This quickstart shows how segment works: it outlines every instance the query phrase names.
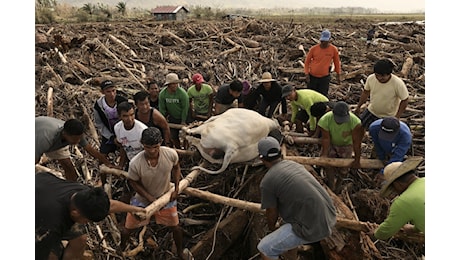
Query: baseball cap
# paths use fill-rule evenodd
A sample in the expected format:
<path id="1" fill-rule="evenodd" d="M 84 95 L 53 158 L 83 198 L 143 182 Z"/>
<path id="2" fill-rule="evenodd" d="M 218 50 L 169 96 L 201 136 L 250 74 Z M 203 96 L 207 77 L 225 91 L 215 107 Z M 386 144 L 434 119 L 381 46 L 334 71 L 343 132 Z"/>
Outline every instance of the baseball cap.
<path id="1" fill-rule="evenodd" d="M 283 87 L 282 92 L 282 96 L 283 98 L 289 95 L 292 91 L 292 90 L 296 89 L 294 87 L 290 85 L 285 85 L 287 86 Z"/>
<path id="2" fill-rule="evenodd" d="M 383 118 L 381 123 L 381 127 L 378 134 L 379 138 L 389 141 L 393 140 L 399 132 L 400 127 L 400 123 L 398 119 L 394 117 L 386 117 L 384 118 Z"/>
<path id="3" fill-rule="evenodd" d="M 343 101 L 340 101 L 336 103 L 333 109 L 333 113 L 336 123 L 341 124 L 349 121 L 350 119 L 349 108 L 347 103 Z"/>
<path id="4" fill-rule="evenodd" d="M 199 84 L 204 82 L 203 76 L 201 74 L 197 73 L 192 76 L 192 80 L 195 84 Z"/>
<path id="5" fill-rule="evenodd" d="M 321 34 L 320 41 L 329 41 L 331 36 L 331 34 L 329 30 L 324 30 Z"/>
<path id="6" fill-rule="evenodd" d="M 273 137 L 269 136 L 261 139 L 258 143 L 258 149 L 260 156 L 267 158 L 275 157 L 279 155 L 280 153 L 280 146 L 279 142 Z"/>
<path id="7" fill-rule="evenodd" d="M 114 87 L 115 86 L 113 82 L 110 80 L 105 80 L 101 83 L 100 88 L 101 86 L 101 90 L 103 90 L 110 87 Z"/>

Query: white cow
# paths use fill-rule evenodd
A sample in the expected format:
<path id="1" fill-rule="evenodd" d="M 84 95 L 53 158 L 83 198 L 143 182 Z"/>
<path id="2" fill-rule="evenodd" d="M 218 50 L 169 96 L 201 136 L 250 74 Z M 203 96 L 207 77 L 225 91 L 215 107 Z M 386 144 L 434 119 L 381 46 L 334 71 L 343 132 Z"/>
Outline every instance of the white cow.
<path id="1" fill-rule="evenodd" d="M 267 118 L 252 110 L 241 108 L 232 108 L 219 115 L 210 118 L 197 127 L 189 129 L 183 129 L 186 135 L 186 139 L 190 145 L 196 146 L 203 158 L 212 163 L 222 163 L 221 169 L 214 171 L 198 166 L 193 167 L 192 169 L 198 169 L 211 174 L 217 174 L 222 172 L 227 168 L 230 163 L 235 163 L 249 161 L 256 158 L 258 154 L 257 144 L 259 140 L 268 135 L 271 130 L 280 129 L 279 122 L 275 119 Z"/>

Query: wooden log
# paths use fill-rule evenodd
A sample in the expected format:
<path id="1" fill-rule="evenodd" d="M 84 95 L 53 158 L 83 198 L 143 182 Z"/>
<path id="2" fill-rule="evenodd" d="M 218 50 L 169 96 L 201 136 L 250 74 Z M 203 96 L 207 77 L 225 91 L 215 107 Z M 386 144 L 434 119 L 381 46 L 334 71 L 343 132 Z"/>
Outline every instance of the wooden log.
<path id="1" fill-rule="evenodd" d="M 408 57 L 403 64 L 402 68 L 400 72 L 400 73 L 403 78 L 407 78 L 409 74 L 414 63 L 413 59 L 410 57 Z"/>
<path id="2" fill-rule="evenodd" d="M 188 195 L 197 197 L 208 200 L 215 203 L 218 203 L 254 212 L 263 212 L 260 207 L 260 203 L 255 203 L 227 197 L 211 193 L 212 192 L 204 191 L 190 187 L 188 187 L 182 192 Z"/>
<path id="3" fill-rule="evenodd" d="M 39 164 L 35 164 L 35 169 L 36 173 L 41 172 L 49 172 L 53 174 L 62 179 L 65 179 L 64 174 L 59 171 L 52 169 L 49 168 Z"/>
<path id="4" fill-rule="evenodd" d="M 412 50 L 416 52 L 424 52 L 424 50 L 423 46 L 418 45 L 414 44 L 408 44 L 395 41 L 392 41 L 379 38 L 380 39 L 376 39 L 377 42 L 385 43 L 399 46 L 408 51 L 410 51 Z"/>
<path id="5" fill-rule="evenodd" d="M 264 214 L 265 210 L 261 209 L 261 204 L 227 197 L 209 192 L 190 187 L 186 187 L 183 191 L 185 194 L 196 197 L 216 203 L 222 204 L 244 210 L 251 211 L 251 212 Z M 326 186 L 326 189 L 334 202 L 337 209 L 341 216 L 337 217 L 336 227 L 340 228 L 344 228 L 356 231 L 367 231 L 366 223 L 352 219 L 354 215 L 346 204 L 333 192 Z M 424 234 L 404 235 L 404 231 L 399 231 L 395 237 L 400 238 L 407 241 L 418 242 L 424 241 Z M 315 171 L 310 169 L 310 172 Z"/>
<path id="6" fill-rule="evenodd" d="M 47 116 L 49 117 L 53 117 L 53 88 L 51 87 L 49 87 L 47 93 Z"/>
<path id="7" fill-rule="evenodd" d="M 302 164 L 322 166 L 331 167 L 341 167 L 345 168 L 350 166 L 354 159 L 336 158 L 314 157 L 289 156 L 288 156 L 286 156 L 285 159 L 294 161 Z M 383 163 L 377 159 L 369 159 L 361 158 L 360 160 L 361 168 L 374 169 L 380 169 L 384 167 Z"/>
<path id="8" fill-rule="evenodd" d="M 232 245 L 235 242 L 241 237 L 249 221 L 248 214 L 242 210 L 237 210 L 221 222 L 219 222 L 217 226 L 209 230 L 197 244 L 190 249 L 195 259 L 201 259 L 216 260 L 221 259 L 224 254 Z"/>
<path id="9" fill-rule="evenodd" d="M 119 63 L 121 67 L 127 71 L 127 72 L 135 81 L 143 90 L 147 91 L 147 89 L 145 87 L 135 76 L 126 66 L 120 59 L 103 44 L 100 40 L 96 38 L 95 41 L 107 54 L 115 59 L 115 61 Z"/>
<path id="10" fill-rule="evenodd" d="M 137 54 L 128 46 L 120 40 L 111 34 L 108 34 L 109 38 L 124 48 L 129 51 L 131 55 L 135 58 L 137 58 Z"/>
<path id="11" fill-rule="evenodd" d="M 321 144 L 321 140 L 320 138 L 304 137 L 296 137 L 292 136 L 294 143 L 299 144 Z"/>

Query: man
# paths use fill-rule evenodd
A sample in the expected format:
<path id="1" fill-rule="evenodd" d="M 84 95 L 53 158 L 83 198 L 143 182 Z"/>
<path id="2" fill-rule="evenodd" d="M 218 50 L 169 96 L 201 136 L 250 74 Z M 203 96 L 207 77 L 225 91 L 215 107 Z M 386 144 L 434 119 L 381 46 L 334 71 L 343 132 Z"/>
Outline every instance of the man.
<path id="1" fill-rule="evenodd" d="M 336 74 L 338 84 L 342 83 L 340 80 L 341 66 L 339 54 L 337 47 L 330 43 L 331 34 L 329 30 L 324 30 L 321 34 L 320 43 L 311 47 L 306 56 L 304 64 L 304 71 L 306 75 L 306 79 L 308 88 L 317 91 L 327 97 L 328 97 L 329 85 L 331 78 L 330 72 L 332 62 L 334 65 L 334 70 Z"/>
<path id="2" fill-rule="evenodd" d="M 297 90 L 292 86 L 288 85 L 283 88 L 282 93 L 282 97 L 287 99 L 290 101 L 291 109 L 291 123 L 296 124 L 296 132 L 303 133 L 304 131 L 303 123 L 307 123 L 309 120 L 309 127 L 307 127 L 308 136 L 312 136 L 315 132 L 317 124 L 316 118 L 311 115 L 311 108 L 315 103 L 324 102 L 328 102 L 329 100 L 326 96 L 316 91 L 309 89 L 305 89 Z"/>
<path id="3" fill-rule="evenodd" d="M 98 222 L 102 220 L 110 213 L 126 212 L 139 213 L 145 217 L 145 209 L 123 203 L 119 201 L 109 199 L 107 195 L 102 188 L 89 187 L 80 183 L 63 180 L 48 172 L 41 172 L 36 174 L 35 179 L 35 259 L 39 260 L 58 259 L 83 259 L 83 255 L 86 245 L 87 236 L 83 230 L 75 230 L 72 226 L 77 227 L 81 224 L 85 224 L 89 222 Z M 66 240 L 69 242 L 64 249 L 60 240 Z"/>
<path id="4" fill-rule="evenodd" d="M 182 239 L 183 237 L 183 231 L 179 225 L 179 221 L 177 211 L 177 202 L 179 187 L 179 182 L 181 178 L 181 173 L 178 154 L 174 149 L 167 147 L 161 146 L 162 140 L 160 131 L 154 127 L 149 127 L 142 132 L 141 142 L 143 146 L 143 150 L 133 158 L 129 166 L 128 175 L 129 182 L 136 192 L 134 196 L 131 200 L 131 204 L 142 207 L 146 207 L 170 190 L 170 183 L 172 178 L 175 189 L 171 194 L 170 201 L 166 206 L 154 214 L 156 223 L 167 226 L 171 229 L 176 247 L 177 251 L 181 259 L 187 259 L 188 251 L 183 249 Z M 122 247 L 123 249 L 131 232 L 135 229 L 147 225 L 150 221 L 150 217 L 143 221 L 139 221 L 132 216 L 132 214 L 127 214 L 125 225 L 122 235 Z"/>
<path id="5" fill-rule="evenodd" d="M 124 168 L 127 163 L 132 160 L 132 158 L 142 150 L 142 145 L 140 141 L 143 130 L 147 128 L 147 126 L 138 120 L 135 119 L 135 113 L 133 104 L 127 101 L 120 103 L 117 107 L 118 114 L 121 120 L 114 126 L 115 138 L 116 143 L 121 147 L 120 152 L 121 156 L 119 165 Z"/>
<path id="6" fill-rule="evenodd" d="M 281 103 L 282 115 L 283 119 L 287 113 L 287 106 L 286 99 L 282 97 L 282 88 L 277 81 L 273 79 L 270 72 L 263 72 L 261 81 L 259 80 L 260 85 L 256 88 L 255 93 L 256 96 L 263 96 L 259 106 L 259 112 L 260 114 L 269 118 L 272 118 L 274 112 L 277 106 Z"/>
<path id="7" fill-rule="evenodd" d="M 243 88 L 243 83 L 239 80 L 235 79 L 229 84 L 225 84 L 218 89 L 215 99 L 215 115 L 218 115 L 233 107 L 234 107 L 234 101 L 237 100 L 239 109 L 244 107 L 242 94 Z"/>
<path id="8" fill-rule="evenodd" d="M 383 162 L 385 166 L 394 162 L 402 162 L 412 143 L 412 135 L 409 127 L 403 122 L 394 117 L 385 117 L 382 119 L 378 119 L 371 124 L 369 128 L 369 133 L 374 144 L 374 148 L 377 155 L 377 158 Z M 383 175 L 383 168 L 381 172 Z"/>
<path id="9" fill-rule="evenodd" d="M 321 153 L 321 157 L 338 158 L 352 158 L 354 152 L 354 159 L 351 165 L 352 168 L 360 168 L 361 144 L 363 133 L 360 120 L 355 114 L 349 112 L 349 108 L 347 103 L 343 101 L 339 101 L 334 106 L 333 110 L 328 112 L 321 117 L 318 123 L 321 131 L 321 142 L 322 146 Z M 339 187 L 340 187 L 343 176 L 347 174 L 349 170 L 348 168 L 325 167 L 328 185 L 333 191 L 337 192 Z"/>
<path id="10" fill-rule="evenodd" d="M 138 91 L 133 97 L 136 107 L 135 114 L 135 118 L 143 123 L 148 127 L 155 127 L 159 128 L 162 134 L 164 141 L 164 145 L 171 147 L 172 145 L 171 134 L 169 126 L 167 121 L 165 117 L 160 113 L 158 109 L 156 109 L 150 105 L 149 100 L 149 93 L 142 91 Z"/>
<path id="11" fill-rule="evenodd" d="M 385 182 L 380 192 L 382 197 L 388 197 L 393 193 L 399 196 L 392 202 L 388 217 L 378 226 L 367 222 L 367 226 L 376 239 L 385 240 L 391 237 L 402 228 L 406 233 L 421 232 L 425 232 L 425 177 L 420 178 L 415 175 L 416 167 L 424 160 L 419 158 L 411 158 L 403 162 L 394 162 L 388 165 L 384 169 L 384 176 Z"/>
<path id="12" fill-rule="evenodd" d="M 64 122 L 65 121 L 59 119 L 45 116 L 40 116 L 35 118 L 35 164 L 39 163 L 42 155 L 45 154 L 50 159 L 58 160 L 58 161 L 63 168 L 65 177 L 68 180 L 75 181 L 78 179 L 78 175 L 70 157 L 69 145 L 75 145 L 79 144 L 82 147 L 91 155 L 107 166 L 113 168 L 119 168 L 111 163 L 107 158 L 88 143 L 84 136 L 84 126 L 82 122 L 76 119 L 70 119 Z"/>
<path id="13" fill-rule="evenodd" d="M 127 99 L 117 94 L 115 84 L 109 80 L 105 80 L 100 85 L 103 96 L 98 99 L 97 100 L 94 105 L 93 110 L 95 125 L 99 132 L 101 136 L 100 152 L 106 155 L 110 153 L 114 153 L 117 149 L 117 147 L 114 141 L 114 133 L 113 128 L 115 124 L 119 121 L 117 110 L 117 104 L 127 100 Z"/>
<path id="14" fill-rule="evenodd" d="M 186 91 L 182 87 L 178 86 L 181 81 L 176 73 L 170 73 L 166 75 L 166 80 L 164 84 L 165 88 L 160 92 L 159 97 L 159 110 L 167 120 L 170 123 L 186 125 L 187 121 L 188 114 L 189 108 L 189 98 Z M 179 136 L 179 129 L 173 128 L 170 127 L 171 137 L 175 148 L 181 149 L 181 146 Z"/>
<path id="15" fill-rule="evenodd" d="M 399 119 L 407 107 L 409 100 L 409 94 L 406 86 L 402 79 L 393 74 L 392 74 L 394 66 L 393 62 L 387 59 L 383 59 L 376 62 L 374 66 L 374 73 L 369 76 L 366 81 L 358 103 L 355 110 L 355 114 L 359 115 L 364 129 L 368 129 L 371 123 L 376 120 L 384 117 L 393 116 Z M 367 101 L 370 96 L 370 102 L 366 109 L 361 114 L 361 106 Z"/>
<path id="16" fill-rule="evenodd" d="M 209 84 L 205 84 L 202 74 L 197 73 L 192 76 L 192 80 L 194 84 L 186 91 L 189 97 L 191 118 L 192 120 L 196 120 L 203 121 L 208 119 L 211 117 L 214 103 L 214 90 Z"/>
<path id="17" fill-rule="evenodd" d="M 150 79 L 147 83 L 149 95 L 149 100 L 150 106 L 156 109 L 159 109 L 159 99 L 158 101 L 160 89 L 157 82 L 153 79 Z"/>
<path id="18" fill-rule="evenodd" d="M 266 214 L 268 227 L 272 232 L 263 238 L 259 243 L 257 247 L 261 254 L 262 259 L 277 259 L 282 254 L 300 245 L 316 243 L 330 235 L 336 222 L 336 210 L 330 197 L 327 192 L 315 178 L 301 165 L 295 162 L 281 159 L 281 151 L 279 143 L 275 138 L 269 136 L 260 140 L 258 144 L 258 149 L 262 162 L 269 169 L 260 183 L 261 195 L 261 207 L 266 210 Z M 285 224 L 277 228 L 277 222 L 279 216 Z"/>

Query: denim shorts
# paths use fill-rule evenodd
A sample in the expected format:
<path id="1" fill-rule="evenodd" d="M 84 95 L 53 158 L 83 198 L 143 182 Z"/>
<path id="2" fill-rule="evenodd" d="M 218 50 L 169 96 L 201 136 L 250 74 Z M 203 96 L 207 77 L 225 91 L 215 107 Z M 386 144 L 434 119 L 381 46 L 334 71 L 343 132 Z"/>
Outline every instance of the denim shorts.
<path id="1" fill-rule="evenodd" d="M 300 245 L 307 244 L 311 243 L 316 241 L 308 241 L 304 239 L 299 237 L 293 232 L 291 224 L 288 223 L 283 225 L 276 230 L 264 237 L 259 243 L 257 247 L 260 252 L 266 256 L 271 259 L 278 259 L 278 256 L 286 252 L 291 249 L 295 248 Z"/>

